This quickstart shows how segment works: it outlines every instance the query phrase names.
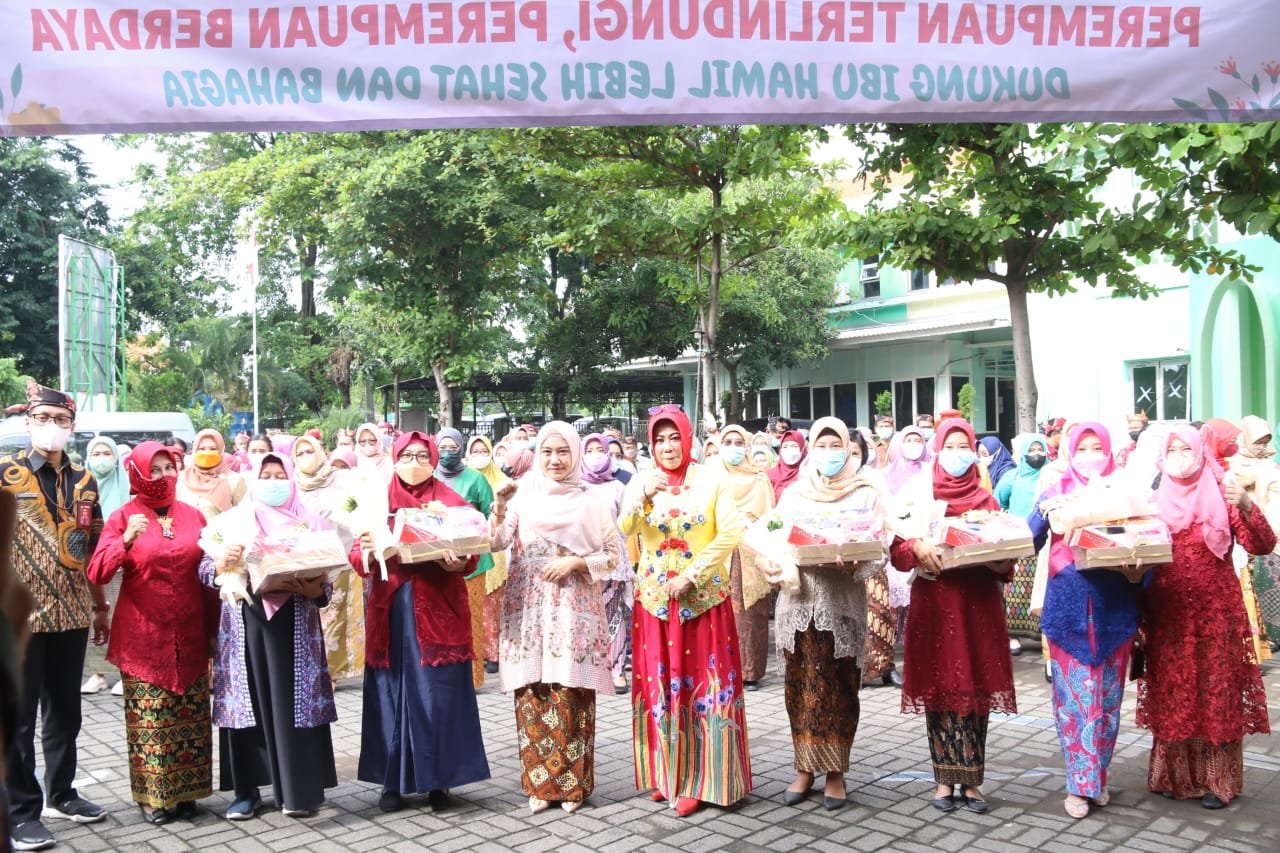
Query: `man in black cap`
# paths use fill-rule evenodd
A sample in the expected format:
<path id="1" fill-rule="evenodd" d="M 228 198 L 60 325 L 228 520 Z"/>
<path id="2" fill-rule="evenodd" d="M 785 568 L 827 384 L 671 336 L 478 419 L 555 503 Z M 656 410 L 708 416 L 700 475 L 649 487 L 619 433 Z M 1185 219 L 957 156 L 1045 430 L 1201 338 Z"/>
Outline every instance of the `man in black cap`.
<path id="1" fill-rule="evenodd" d="M 31 634 L 23 669 L 17 729 L 5 760 L 10 840 L 15 850 L 38 850 L 53 846 L 54 838 L 39 819 L 43 816 L 88 823 L 104 819 L 105 810 L 79 796 L 73 786 L 77 760 L 75 743 L 81 727 L 80 683 L 90 625 L 97 644 L 105 643 L 109 633 L 108 609 L 102 589 L 88 582 L 84 572 L 103 524 L 95 478 L 63 452 L 73 435 L 75 403 L 66 393 L 32 384 L 28 387 L 27 423 L 32 449 L 0 459 L 0 487 L 14 495 L 19 509 L 13 549 L 14 568 L 35 599 L 30 621 Z M 39 706 L 43 706 L 41 734 L 44 758 L 46 798 L 35 775 L 34 734 Z"/>

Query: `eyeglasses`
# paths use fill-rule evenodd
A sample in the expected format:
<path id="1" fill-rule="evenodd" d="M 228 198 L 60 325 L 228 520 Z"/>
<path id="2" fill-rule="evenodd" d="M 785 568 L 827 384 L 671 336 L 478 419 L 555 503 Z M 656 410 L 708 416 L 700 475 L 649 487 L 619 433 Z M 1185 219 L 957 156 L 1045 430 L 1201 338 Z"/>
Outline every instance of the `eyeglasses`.
<path id="1" fill-rule="evenodd" d="M 648 414 L 652 416 L 666 413 L 670 414 L 677 413 L 681 413 L 684 411 L 682 405 L 673 403 L 668 403 L 652 407 L 648 409 Z"/>
<path id="2" fill-rule="evenodd" d="M 405 452 L 397 456 L 397 461 L 403 463 L 415 461 L 421 464 L 431 464 L 431 456 L 429 452 L 425 451 L 415 453 Z"/>
<path id="3" fill-rule="evenodd" d="M 46 413 L 36 413 L 28 416 L 36 423 L 44 426 L 52 421 L 59 427 L 70 427 L 73 422 L 73 417 L 66 415 L 59 415 L 53 416 Z"/>

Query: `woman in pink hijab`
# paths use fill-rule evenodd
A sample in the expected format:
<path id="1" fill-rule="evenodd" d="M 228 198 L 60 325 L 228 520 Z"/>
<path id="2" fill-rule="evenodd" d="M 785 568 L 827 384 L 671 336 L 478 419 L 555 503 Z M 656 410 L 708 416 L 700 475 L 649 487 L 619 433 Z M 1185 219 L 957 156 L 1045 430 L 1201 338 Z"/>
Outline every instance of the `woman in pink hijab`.
<path id="1" fill-rule="evenodd" d="M 1268 553 L 1276 546 L 1276 535 L 1246 490 L 1231 478 L 1224 478 L 1211 449 L 1212 431 L 1200 433 L 1188 425 L 1169 431 L 1160 461 L 1162 476 L 1156 493 L 1160 516 L 1173 534 L 1173 563 L 1157 567 L 1146 593 L 1146 679 L 1139 684 L 1138 724 L 1151 730 L 1153 741 L 1148 774 L 1148 788 L 1177 799 L 1199 798 L 1206 809 L 1221 809 L 1243 790 L 1243 735 L 1269 732 L 1267 703 L 1249 625 L 1230 554 L 1235 542 L 1252 554 Z"/>

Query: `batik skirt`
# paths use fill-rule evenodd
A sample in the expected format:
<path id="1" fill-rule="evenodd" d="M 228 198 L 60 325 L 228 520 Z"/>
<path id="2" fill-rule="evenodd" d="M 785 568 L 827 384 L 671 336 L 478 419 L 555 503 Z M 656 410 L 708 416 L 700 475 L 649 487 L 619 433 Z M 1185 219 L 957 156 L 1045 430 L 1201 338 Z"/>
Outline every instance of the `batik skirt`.
<path id="1" fill-rule="evenodd" d="M 1039 639 L 1040 635 L 1039 617 L 1031 613 L 1031 599 L 1034 582 L 1036 561 L 1034 557 L 1017 560 L 1010 582 L 1003 589 L 1006 620 L 1009 637 Z"/>
<path id="2" fill-rule="evenodd" d="M 1167 742 L 1153 739 L 1148 772 L 1148 786 L 1151 791 L 1171 794 L 1176 799 L 1199 799 L 1211 792 L 1225 803 L 1229 802 L 1242 792 L 1244 783 L 1243 742 L 1239 740 L 1215 746 L 1201 739 Z"/>
<path id="3" fill-rule="evenodd" d="M 210 796 L 212 792 L 212 737 L 209 675 L 202 675 L 185 692 L 176 693 L 126 674 L 122 674 L 130 786 L 134 801 L 143 806 L 168 809 L 182 803 Z"/>
<path id="4" fill-rule="evenodd" d="M 819 774 L 834 772 L 842 773 L 848 770 L 850 754 L 857 730 L 860 709 L 858 695 L 862 680 L 856 661 L 853 657 L 835 658 L 834 634 L 810 627 L 794 637 L 794 651 L 783 651 L 785 665 L 784 696 L 792 734 L 795 766 L 798 771 Z"/>
<path id="5" fill-rule="evenodd" d="M 580 802 L 589 797 L 594 787 L 594 747 L 596 692 L 590 689 L 566 687 L 556 684 L 535 683 L 515 690 L 515 710 L 522 772 L 521 781 L 525 793 L 542 800 Z"/>
<path id="6" fill-rule="evenodd" d="M 1052 675 L 1052 698 L 1056 727 L 1065 760 L 1067 793 L 1092 799 L 1101 796 L 1107 789 L 1107 771 L 1114 752 L 1120 724 L 1120 717 L 1131 647 L 1127 643 L 1102 662 L 1093 666 L 1080 662 L 1058 646 L 1051 644 Z"/>
<path id="7" fill-rule="evenodd" d="M 894 658 L 897 616 L 891 606 L 889 581 L 886 572 L 883 570 L 866 581 L 867 615 L 867 644 L 865 668 L 862 673 L 862 684 L 869 684 L 896 666 Z"/>
<path id="8" fill-rule="evenodd" d="M 335 681 L 362 675 L 364 670 L 364 642 L 365 636 L 363 579 L 354 571 L 339 572 L 333 586 L 332 596 L 328 605 L 320 609 L 320 614 L 330 678 Z"/>
<path id="9" fill-rule="evenodd" d="M 731 591 L 734 616 L 742 658 L 742 680 L 749 682 L 757 682 L 765 675 L 769 654 L 769 615 L 773 605 L 774 595 L 766 595 L 748 608 L 745 604 L 743 592 L 743 577 L 740 551 L 735 548 L 731 560 Z"/>
<path id="10" fill-rule="evenodd" d="M 925 711 L 925 719 L 935 780 L 939 784 L 960 785 L 978 787 L 983 783 L 985 766 L 985 746 L 989 716 L 976 714 L 961 715 L 953 711 Z"/>

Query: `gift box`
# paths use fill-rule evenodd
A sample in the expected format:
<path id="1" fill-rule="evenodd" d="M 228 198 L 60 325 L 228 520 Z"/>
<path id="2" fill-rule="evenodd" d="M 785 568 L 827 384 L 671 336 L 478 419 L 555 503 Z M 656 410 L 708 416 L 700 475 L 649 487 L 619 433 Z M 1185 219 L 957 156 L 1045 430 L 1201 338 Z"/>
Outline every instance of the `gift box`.
<path id="1" fill-rule="evenodd" d="M 932 538 L 940 553 L 944 570 L 1032 557 L 1035 553 L 1032 534 L 1026 520 L 1018 516 L 1000 512 L 972 512 L 956 517 L 946 517 L 932 523 Z"/>
<path id="2" fill-rule="evenodd" d="M 1150 516 L 1155 511 L 1149 489 L 1136 489 L 1125 479 L 1112 476 L 1092 481 L 1082 489 L 1043 500 L 1040 505 L 1048 520 L 1052 531 L 1064 536 L 1074 530 L 1115 520 Z"/>
<path id="3" fill-rule="evenodd" d="M 771 514 L 757 521 L 747 532 L 742 541 L 743 545 L 776 561 L 790 560 L 799 566 L 881 560 L 886 554 L 884 526 L 880 518 L 873 510 L 862 508 L 832 508 L 827 510 L 811 511 L 790 520 Z"/>
<path id="4" fill-rule="evenodd" d="M 469 506 L 447 506 L 434 502 L 425 508 L 399 509 L 395 514 L 393 537 L 397 544 L 397 553 L 402 562 L 409 563 L 439 560 L 447 551 L 461 557 L 490 553 L 492 541 L 489 523 L 485 516 Z"/>
<path id="5" fill-rule="evenodd" d="M 343 547 L 339 533 L 335 530 L 312 530 L 308 528 L 300 528 L 257 540 L 245 556 L 245 565 L 255 593 L 282 592 L 287 582 L 300 578 L 308 579 L 323 575 L 333 576 L 340 571 L 350 569 L 347 549 Z"/>
<path id="6" fill-rule="evenodd" d="M 1125 565 L 1170 563 L 1172 559 L 1172 546 L 1171 535 L 1166 524 L 1155 517 L 1140 517 L 1083 527 L 1073 532 L 1069 541 L 1075 558 L 1075 566 L 1079 569 L 1114 569 Z"/>

